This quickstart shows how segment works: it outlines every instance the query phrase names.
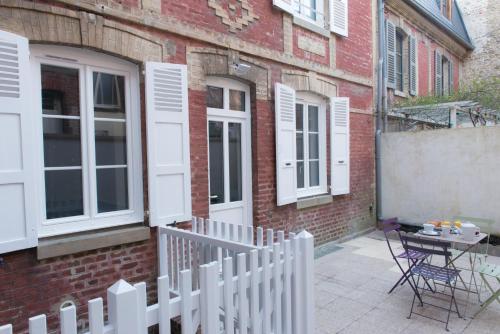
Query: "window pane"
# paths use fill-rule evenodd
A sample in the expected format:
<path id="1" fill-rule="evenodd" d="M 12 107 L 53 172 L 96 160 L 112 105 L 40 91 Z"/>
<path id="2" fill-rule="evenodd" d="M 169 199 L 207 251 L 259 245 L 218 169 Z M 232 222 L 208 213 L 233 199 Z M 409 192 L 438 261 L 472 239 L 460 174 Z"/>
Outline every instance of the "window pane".
<path id="1" fill-rule="evenodd" d="M 312 159 L 319 159 L 319 135 L 317 134 L 309 134 L 309 158 Z"/>
<path id="2" fill-rule="evenodd" d="M 99 213 L 122 210 L 125 210 L 129 208 L 128 201 L 128 195 L 127 168 L 107 168 L 105 169 L 97 169 L 97 197 L 98 211 Z"/>
<path id="3" fill-rule="evenodd" d="M 206 101 L 207 107 L 212 108 L 224 109 L 223 94 L 223 88 L 211 86 L 207 86 L 207 94 Z"/>
<path id="4" fill-rule="evenodd" d="M 45 171 L 45 186 L 46 208 L 46 218 L 50 219 L 66 217 L 83 215 L 83 202 L 82 179 L 82 170 L 58 170 L 56 171 Z"/>
<path id="5" fill-rule="evenodd" d="M 316 132 L 318 132 L 318 107 L 316 106 L 308 106 L 308 127 L 309 131 Z"/>
<path id="6" fill-rule="evenodd" d="M 304 158 L 303 145 L 304 147 L 303 138 L 303 133 L 296 132 L 296 148 L 297 160 L 303 160 Z"/>
<path id="7" fill-rule="evenodd" d="M 110 165 L 123 165 L 127 164 L 126 139 L 126 123 L 122 122 L 99 121 L 95 121 L 95 140 L 96 162 L 97 166 Z"/>
<path id="8" fill-rule="evenodd" d="M 300 161 L 302 162 L 297 162 L 297 188 L 304 188 L 304 162 Z"/>
<path id="9" fill-rule="evenodd" d="M 242 172 L 241 139 L 241 123 L 229 123 L 228 125 L 229 151 L 229 155 L 230 199 L 231 202 L 238 201 L 242 201 Z"/>
<path id="10" fill-rule="evenodd" d="M 210 200 L 211 204 L 224 203 L 224 164 L 223 141 L 223 123 L 210 121 L 209 124 L 209 157 L 210 179 Z"/>
<path id="11" fill-rule="evenodd" d="M 80 99 L 79 76 L 79 72 L 77 69 L 73 69 L 48 65 L 41 65 L 42 106 L 43 114 L 48 115 L 55 115 L 76 116 L 80 116 Z"/>
<path id="12" fill-rule="evenodd" d="M 303 130 L 303 105 L 301 104 L 296 104 L 296 130 L 301 131 Z"/>
<path id="13" fill-rule="evenodd" d="M 123 76 L 108 74 L 107 73 L 93 72 L 94 98 L 94 102 L 95 118 L 110 118 L 125 119 L 125 101 L 124 78 Z"/>
<path id="14" fill-rule="evenodd" d="M 44 147 L 44 163 L 45 167 L 81 166 L 81 153 L 80 120 L 63 119 L 53 118 L 43 118 L 43 125 Z"/>
<path id="15" fill-rule="evenodd" d="M 319 161 L 310 161 L 309 164 L 309 186 L 313 187 L 314 186 L 318 186 L 319 184 Z"/>
<path id="16" fill-rule="evenodd" d="M 233 90 L 229 90 L 229 94 L 230 110 L 241 111 L 245 111 L 245 92 L 241 91 Z"/>

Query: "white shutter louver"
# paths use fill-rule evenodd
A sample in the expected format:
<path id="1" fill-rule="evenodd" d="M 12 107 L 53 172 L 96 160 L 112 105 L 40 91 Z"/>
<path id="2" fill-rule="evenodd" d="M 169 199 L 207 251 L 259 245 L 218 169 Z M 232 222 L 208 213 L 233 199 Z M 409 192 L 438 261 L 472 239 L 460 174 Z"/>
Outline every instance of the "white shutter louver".
<path id="1" fill-rule="evenodd" d="M 291 14 L 293 14 L 293 1 L 297 1 L 295 0 L 273 0 L 273 5 Z"/>
<path id="2" fill-rule="evenodd" d="M 387 81 L 387 87 L 395 89 L 396 83 L 396 29 L 394 24 L 390 21 L 386 21 L 386 39 L 387 59 L 386 63 Z"/>
<path id="3" fill-rule="evenodd" d="M 348 35 L 348 0 L 330 0 L 329 10 L 330 20 L 330 27 L 331 31 L 340 35 L 347 37 Z"/>
<path id="4" fill-rule="evenodd" d="M 448 85 L 449 89 L 449 93 L 451 96 L 454 92 L 454 74 L 453 67 L 454 65 L 452 61 L 450 60 L 448 63 L 449 68 L 448 79 L 449 80 Z"/>
<path id="5" fill-rule="evenodd" d="M 275 110 L 276 152 L 277 196 L 277 206 L 293 203 L 297 201 L 297 188 L 296 145 L 296 126 L 295 103 L 295 90 L 280 83 L 276 83 L 275 88 Z"/>
<path id="6" fill-rule="evenodd" d="M 37 242 L 36 202 L 34 184 L 35 163 L 33 159 L 36 154 L 31 149 L 38 147 L 33 134 L 33 110 L 30 106 L 30 99 L 32 95 L 30 91 L 30 81 L 29 44 L 26 38 L 0 30 L 0 189 L 0 254 L 13 251 L 36 246 Z"/>
<path id="7" fill-rule="evenodd" d="M 414 96 L 417 95 L 417 51 L 416 38 L 412 36 L 409 36 L 409 87 L 410 85 L 409 93 Z"/>
<path id="8" fill-rule="evenodd" d="M 443 95 L 443 91 L 442 86 L 443 88 L 442 81 L 442 56 L 438 50 L 435 50 L 435 95 L 437 96 L 441 96 Z"/>
<path id="9" fill-rule="evenodd" d="M 331 108 L 330 121 L 331 135 L 330 137 L 331 141 L 330 145 L 331 149 L 331 195 L 339 195 L 348 194 L 350 191 L 350 132 L 349 109 L 349 97 L 332 97 L 330 100 Z"/>
<path id="10" fill-rule="evenodd" d="M 146 62 L 146 100 L 147 122 L 148 162 L 150 225 L 155 226 L 169 224 L 175 221 L 186 221 L 191 219 L 191 186 L 189 122 L 187 76 L 187 69 L 186 65 Z"/>

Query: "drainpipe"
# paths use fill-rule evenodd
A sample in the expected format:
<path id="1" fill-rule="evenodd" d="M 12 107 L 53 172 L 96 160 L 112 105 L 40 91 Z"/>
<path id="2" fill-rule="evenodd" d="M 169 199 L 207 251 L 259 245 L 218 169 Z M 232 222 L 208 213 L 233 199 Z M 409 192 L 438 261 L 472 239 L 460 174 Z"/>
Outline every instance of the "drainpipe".
<path id="1" fill-rule="evenodd" d="M 376 187 L 376 210 L 377 220 L 382 219 L 381 190 L 381 139 L 383 123 L 383 116 L 387 108 L 387 81 L 385 75 L 386 72 L 385 67 L 385 56 L 386 52 L 385 41 L 385 27 L 384 4 L 384 0 L 377 0 L 378 37 L 378 55 L 377 78 L 377 99 L 376 122 L 375 148 Z"/>

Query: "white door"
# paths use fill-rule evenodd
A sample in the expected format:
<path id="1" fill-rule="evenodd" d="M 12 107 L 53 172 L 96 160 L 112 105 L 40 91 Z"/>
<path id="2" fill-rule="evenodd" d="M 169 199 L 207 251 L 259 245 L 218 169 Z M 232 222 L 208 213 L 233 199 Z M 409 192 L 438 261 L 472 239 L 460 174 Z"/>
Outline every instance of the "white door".
<path id="1" fill-rule="evenodd" d="M 209 184 L 210 219 L 230 223 L 246 225 L 252 224 L 251 155 L 251 130 L 250 91 L 248 86 L 240 82 L 224 78 L 212 77 L 207 79 L 207 117 Z"/>

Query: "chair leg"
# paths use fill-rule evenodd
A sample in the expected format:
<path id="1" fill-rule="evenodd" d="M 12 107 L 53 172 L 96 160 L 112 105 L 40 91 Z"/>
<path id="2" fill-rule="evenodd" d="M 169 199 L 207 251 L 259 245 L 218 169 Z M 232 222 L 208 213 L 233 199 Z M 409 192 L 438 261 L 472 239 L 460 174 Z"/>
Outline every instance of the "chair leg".
<path id="1" fill-rule="evenodd" d="M 448 326 L 452 308 L 453 304 L 455 304 L 455 307 L 457 311 L 459 318 L 461 318 L 461 316 L 459 312 L 455 297 L 454 295 L 457 281 L 457 279 L 456 278 L 453 287 L 450 282 L 447 282 L 446 286 L 449 286 L 451 293 L 451 297 L 450 302 L 447 319 L 446 324 L 446 331 L 449 331 Z"/>
<path id="2" fill-rule="evenodd" d="M 423 306 L 423 303 L 420 295 L 418 292 L 418 286 L 420 278 L 420 275 L 418 278 L 416 284 L 415 282 L 413 274 L 411 274 L 411 278 L 415 286 L 412 285 L 412 289 L 414 286 L 414 294 L 411 307 L 409 316 L 406 318 L 410 319 L 413 312 L 414 305 L 415 301 L 415 298 L 418 296 L 421 306 Z"/>
<path id="3" fill-rule="evenodd" d="M 480 305 L 480 308 L 473 317 L 475 317 L 486 308 L 493 302 L 496 300 L 500 303 L 500 290 L 499 288 L 496 292 L 493 288 L 486 279 L 485 280 L 484 274 L 481 273 L 480 275 L 487 288 L 491 291 L 492 295 L 485 301 Z M 500 284 L 500 278 L 497 278 L 497 279 Z"/>

